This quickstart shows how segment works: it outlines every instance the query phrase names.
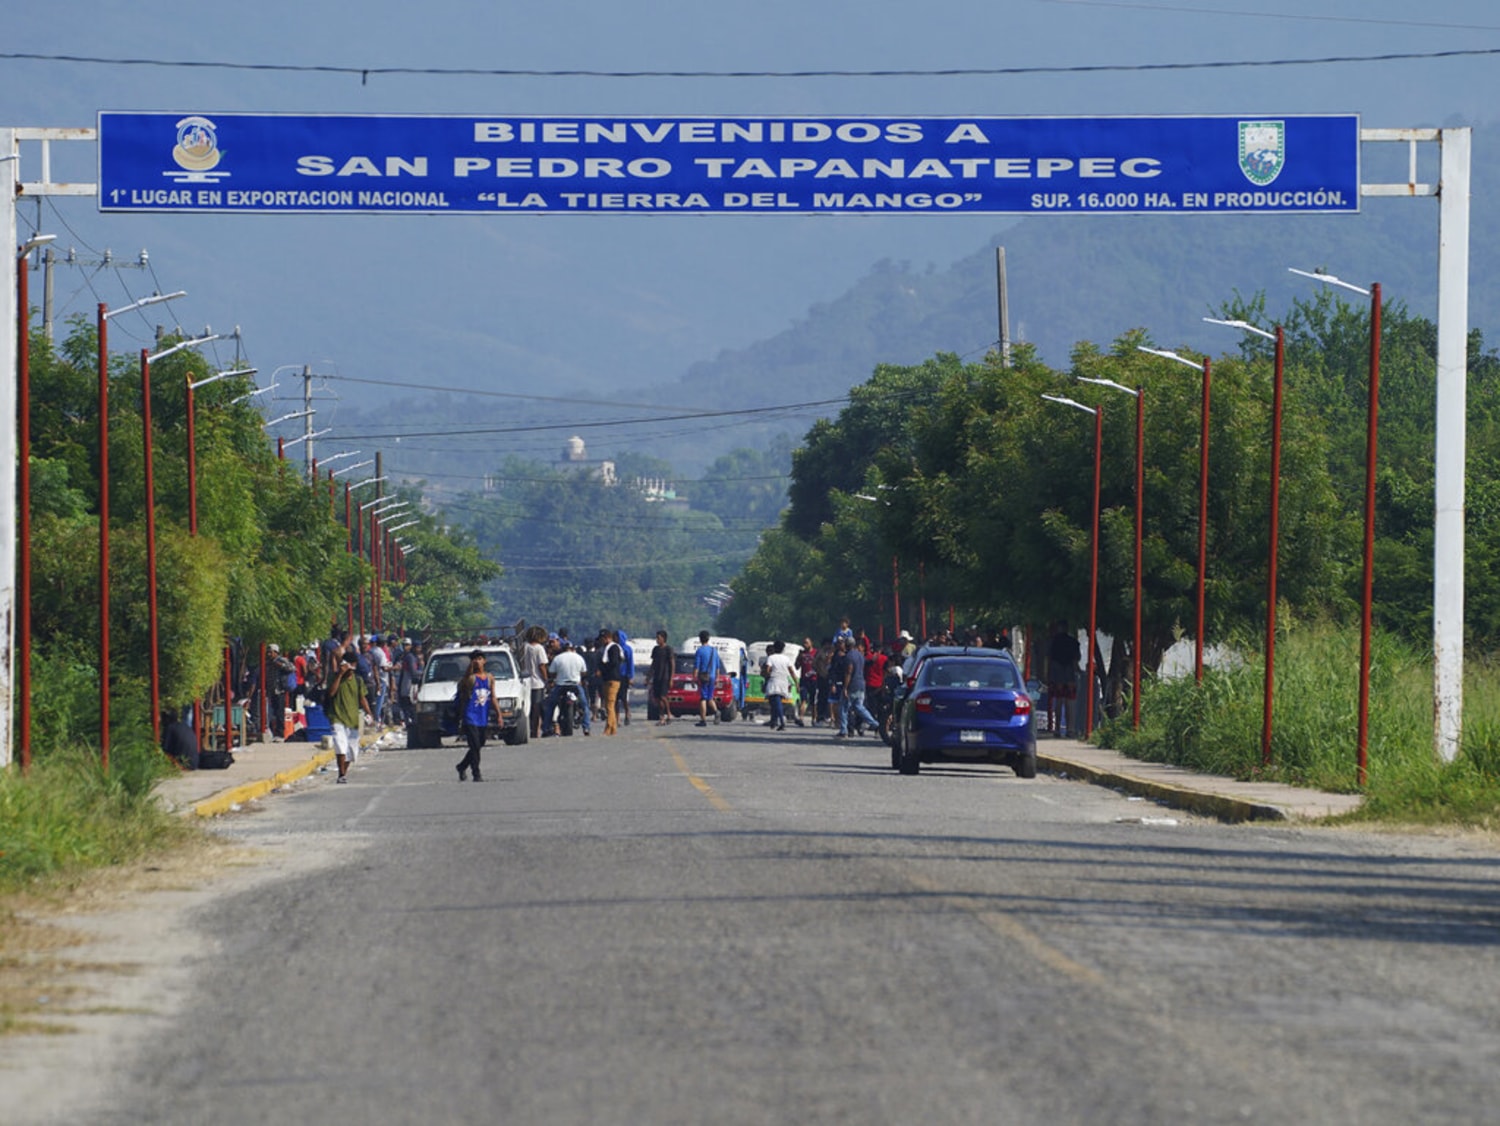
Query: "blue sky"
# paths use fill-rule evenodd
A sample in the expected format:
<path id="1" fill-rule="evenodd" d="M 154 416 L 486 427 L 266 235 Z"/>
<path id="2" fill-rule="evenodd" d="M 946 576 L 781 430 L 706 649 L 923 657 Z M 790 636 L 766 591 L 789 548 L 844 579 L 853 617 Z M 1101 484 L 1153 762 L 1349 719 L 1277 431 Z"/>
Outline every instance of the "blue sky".
<path id="1" fill-rule="evenodd" d="M 106 247 L 126 259 L 147 247 L 152 271 L 63 270 L 56 287 L 64 312 L 90 313 L 98 299 L 118 305 L 155 287 L 188 290 L 171 314 L 185 329 L 241 327 L 249 358 L 265 372 L 283 363 L 352 375 L 549 395 L 570 387 L 601 396 L 679 376 L 691 363 L 776 333 L 886 259 L 944 265 L 983 246 L 1009 221 L 991 216 L 814 217 L 226 216 L 101 215 L 89 199 L 45 202 L 40 226 L 91 259 Z M 278 1 L 226 6 L 139 0 L 56 0 L 48 5 L 11 6 L 0 51 L 124 58 L 355 67 L 749 71 L 1131 66 L 1500 48 L 1500 9 L 1488 0 L 1184 0 L 1159 3 L 1071 0 L 928 0 L 923 4 L 762 0 L 752 5 L 554 0 L 550 4 L 367 1 L 351 7 Z M 9 125 L 91 125 L 98 110 L 409 113 L 859 115 L 1361 114 L 1365 126 L 1479 124 L 1493 119 L 1500 55 L 1421 61 L 1005 76 L 842 78 L 609 78 L 319 74 L 0 59 L 0 120 Z M 58 152 L 59 175 L 93 179 L 91 145 Z M 112 328 L 112 342 L 125 351 L 151 331 L 146 319 Z M 24 204 L 23 230 L 38 221 L 34 205 Z"/>

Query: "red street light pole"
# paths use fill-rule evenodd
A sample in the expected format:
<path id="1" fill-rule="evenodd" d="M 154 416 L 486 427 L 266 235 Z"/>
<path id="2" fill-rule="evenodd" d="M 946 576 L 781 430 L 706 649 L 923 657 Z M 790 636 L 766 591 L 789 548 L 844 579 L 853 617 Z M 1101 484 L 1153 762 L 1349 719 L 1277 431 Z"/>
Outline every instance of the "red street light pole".
<path id="1" fill-rule="evenodd" d="M 150 702 L 154 740 L 160 743 L 160 688 L 159 621 L 157 585 L 156 526 L 154 507 L 153 440 L 150 383 L 150 364 L 184 349 L 219 339 L 219 334 L 210 334 L 200 338 L 183 341 L 155 354 L 148 353 L 143 347 L 140 352 L 143 434 L 149 636 Z"/>
<path id="2" fill-rule="evenodd" d="M 1274 341 L 1272 447 L 1271 453 L 1266 642 L 1263 699 L 1263 718 L 1261 748 L 1263 765 L 1269 766 L 1272 760 L 1272 740 L 1276 614 L 1279 559 L 1279 503 L 1284 371 L 1284 329 L 1278 323 L 1273 334 L 1241 320 L 1220 320 L 1204 318 L 1207 322 L 1236 328 Z"/>
<path id="3" fill-rule="evenodd" d="M 1359 669 L 1359 694 L 1357 736 L 1357 779 L 1361 788 L 1367 784 L 1369 682 L 1371 654 L 1376 465 L 1378 438 L 1379 378 L 1382 319 L 1381 285 L 1375 282 L 1368 290 L 1344 281 L 1332 275 L 1292 269 L 1298 275 L 1354 291 L 1371 299 L 1368 385 L 1366 469 L 1364 507 L 1365 532 L 1362 583 L 1361 634 Z"/>
<path id="4" fill-rule="evenodd" d="M 1065 405 L 1093 415 L 1095 426 L 1094 446 L 1093 513 L 1091 553 L 1090 599 L 1087 668 L 1087 692 L 1085 712 L 1085 739 L 1092 735 L 1093 725 L 1096 668 L 1094 656 L 1097 621 L 1098 563 L 1102 451 L 1102 408 L 1087 406 L 1068 398 L 1043 394 L 1043 399 Z"/>
<path id="5" fill-rule="evenodd" d="M 110 480 L 109 469 L 109 371 L 107 341 L 107 321 L 114 316 L 187 295 L 185 291 L 151 296 L 111 311 L 102 301 L 97 308 L 98 430 L 99 458 L 99 561 L 100 709 L 100 732 L 101 766 L 107 771 L 109 764 L 110 732 L 110 589 L 111 581 L 109 557 Z"/>
<path id="6" fill-rule="evenodd" d="M 1108 379 L 1078 377 L 1079 381 L 1111 388 L 1134 397 L 1136 408 L 1134 562 L 1134 586 L 1132 668 L 1132 727 L 1139 730 L 1140 722 L 1142 618 L 1142 582 L 1143 494 L 1144 472 L 1144 397 L 1142 388 L 1130 388 Z"/>
<path id="7" fill-rule="evenodd" d="M 1200 364 L 1170 351 L 1138 346 L 1138 350 L 1169 359 L 1200 371 L 1202 378 L 1200 453 L 1200 463 L 1197 582 L 1196 597 L 1195 679 L 1201 683 L 1204 667 L 1205 599 L 1206 577 L 1206 539 L 1208 496 L 1209 434 L 1211 387 L 1211 362 L 1207 356 Z"/>

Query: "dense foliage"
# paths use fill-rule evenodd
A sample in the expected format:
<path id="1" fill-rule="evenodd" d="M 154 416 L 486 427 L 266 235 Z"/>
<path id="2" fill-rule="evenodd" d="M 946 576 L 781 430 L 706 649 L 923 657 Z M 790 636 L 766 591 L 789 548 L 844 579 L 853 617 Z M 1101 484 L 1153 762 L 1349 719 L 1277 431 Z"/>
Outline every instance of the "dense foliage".
<path id="1" fill-rule="evenodd" d="M 972 364 L 944 354 L 915 367 L 880 366 L 836 418 L 818 421 L 794 455 L 789 509 L 736 580 L 724 628 L 746 637 L 789 635 L 847 614 L 870 629 L 896 630 L 894 598 L 901 597 L 901 627 L 935 629 L 951 608 L 962 624 L 1087 622 L 1092 517 L 1093 423 L 1088 415 L 1041 398 L 1060 393 L 1103 411 L 1099 610 L 1100 629 L 1118 638 L 1130 636 L 1133 601 L 1135 399 L 1114 389 L 1080 382 L 1073 377 L 1103 378 L 1142 392 L 1145 404 L 1143 655 L 1149 666 L 1175 638 L 1194 629 L 1197 556 L 1201 375 L 1139 349 L 1151 340 L 1133 331 L 1105 351 L 1084 343 L 1075 350 L 1069 372 L 1052 371 L 1022 347 L 1008 369 L 992 354 Z M 1361 566 L 1369 311 L 1323 294 L 1295 304 L 1287 317 L 1278 595 L 1287 623 L 1302 619 L 1348 620 L 1357 608 Z M 1273 367 L 1268 343 L 1247 335 L 1237 353 L 1212 360 L 1207 533 L 1207 636 L 1253 636 L 1264 627 Z M 1376 591 L 1378 625 L 1419 642 L 1430 635 L 1435 341 L 1434 326 L 1393 304 L 1383 311 Z M 1500 524 L 1489 518 L 1500 499 L 1493 468 L 1500 464 L 1500 362 L 1475 333 L 1469 360 L 1470 444 L 1467 625 L 1471 648 L 1500 649 L 1500 597 L 1486 580 L 1500 553 Z M 1228 303 L 1222 315 L 1266 324 L 1264 298 Z"/>
<path id="2" fill-rule="evenodd" d="M 350 552 L 334 485 L 306 483 L 295 462 L 278 460 L 264 433 L 262 416 L 242 398 L 250 387 L 245 377 L 218 380 L 196 391 L 193 410 L 198 533 L 189 532 L 188 384 L 213 374 L 202 357 L 187 349 L 151 364 L 150 377 L 162 700 L 169 705 L 198 697 L 222 677 L 225 639 L 298 645 L 324 636 L 332 620 L 344 621 L 348 604 L 372 579 L 371 565 Z M 94 326 L 79 318 L 56 349 L 38 334 L 31 341 L 33 572 L 34 753 L 44 756 L 63 745 L 88 745 L 98 738 L 99 603 L 98 342 Z M 139 357 L 108 357 L 111 605 L 112 744 L 127 745 L 150 731 L 146 694 L 149 654 L 143 390 Z M 413 547 L 404 581 L 387 581 L 384 594 L 387 623 L 447 629 L 487 620 L 488 608 L 481 588 L 499 569 L 424 517 L 404 534 Z"/>
<path id="3" fill-rule="evenodd" d="M 787 442 L 766 451 L 736 450 L 716 460 L 697 481 L 675 481 L 667 464 L 627 454 L 617 459 L 617 485 L 604 485 L 592 469 L 507 459 L 494 475 L 490 491 L 467 494 L 446 508 L 466 524 L 481 552 L 504 561 L 504 574 L 490 586 L 502 625 L 522 620 L 567 629 L 577 638 L 608 625 L 645 638 L 664 627 L 675 641 L 708 625 L 712 612 L 704 600 L 717 585 L 728 581 L 751 555 L 763 530 L 776 521 L 784 501 Z M 665 493 L 639 487 L 638 477 L 672 483 Z"/>

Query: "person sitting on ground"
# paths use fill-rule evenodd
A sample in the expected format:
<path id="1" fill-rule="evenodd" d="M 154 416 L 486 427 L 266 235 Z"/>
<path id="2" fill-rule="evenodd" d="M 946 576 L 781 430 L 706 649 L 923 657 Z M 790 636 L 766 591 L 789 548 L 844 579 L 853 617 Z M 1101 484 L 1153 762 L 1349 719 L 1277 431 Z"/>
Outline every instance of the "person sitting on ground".
<path id="1" fill-rule="evenodd" d="M 182 770 L 198 770 L 201 750 L 196 734 L 191 726 L 178 716 L 169 711 L 163 711 L 161 715 L 162 751 L 176 762 Z"/>

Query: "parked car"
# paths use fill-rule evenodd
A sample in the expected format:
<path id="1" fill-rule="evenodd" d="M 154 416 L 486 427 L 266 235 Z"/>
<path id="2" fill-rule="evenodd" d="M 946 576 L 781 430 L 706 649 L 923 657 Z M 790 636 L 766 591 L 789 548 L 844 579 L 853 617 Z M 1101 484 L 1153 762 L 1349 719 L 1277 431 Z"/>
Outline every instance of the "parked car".
<path id="1" fill-rule="evenodd" d="M 1008 654 L 982 655 L 974 649 L 966 653 L 931 655 L 920 662 L 902 706 L 892 758 L 893 766 L 904 774 L 917 774 L 923 762 L 988 762 L 1010 766 L 1020 778 L 1035 778 L 1037 763 L 1033 705 L 1018 667 Z"/>
<path id="2" fill-rule="evenodd" d="M 454 706 L 457 686 L 469 666 L 470 656 L 476 648 L 485 655 L 486 672 L 494 678 L 494 696 L 501 715 L 501 723 L 489 725 L 489 734 L 513 745 L 527 743 L 529 736 L 529 693 L 524 690 L 512 652 L 507 646 L 454 646 L 435 649 L 429 655 L 418 690 L 415 721 L 408 731 L 408 746 L 414 748 L 438 747 L 443 737 L 458 735 L 458 718 Z"/>
<path id="3" fill-rule="evenodd" d="M 700 692 L 696 677 L 694 653 L 679 653 L 675 655 L 672 683 L 667 699 L 669 712 L 673 717 L 696 716 L 700 714 Z M 715 688 L 713 706 L 720 719 L 733 720 L 736 714 L 733 683 L 729 675 L 721 670 Z"/>
<path id="4" fill-rule="evenodd" d="M 887 682 L 891 687 L 891 699 L 882 733 L 894 752 L 898 745 L 897 739 L 902 705 L 909 694 L 924 661 L 935 656 L 971 655 L 981 657 L 995 657 L 1014 661 L 1009 651 L 991 648 L 960 646 L 922 645 L 898 669 L 893 665 L 888 669 Z"/>

